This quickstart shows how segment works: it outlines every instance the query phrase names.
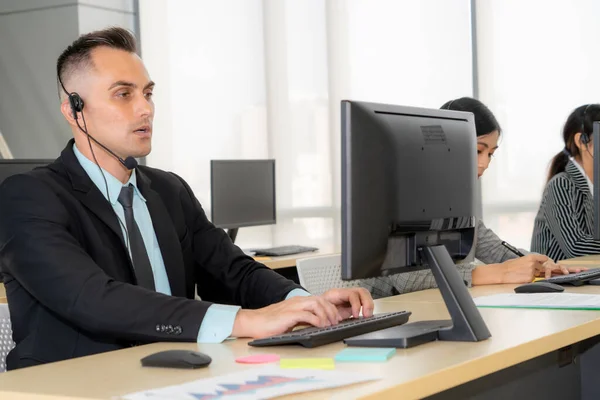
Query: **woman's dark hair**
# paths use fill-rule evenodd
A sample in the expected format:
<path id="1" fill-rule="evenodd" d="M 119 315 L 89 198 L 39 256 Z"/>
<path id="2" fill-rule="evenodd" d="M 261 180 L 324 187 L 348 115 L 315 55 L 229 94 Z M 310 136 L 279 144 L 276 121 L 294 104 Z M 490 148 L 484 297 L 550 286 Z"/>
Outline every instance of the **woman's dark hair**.
<path id="1" fill-rule="evenodd" d="M 476 136 L 483 136 L 491 133 L 495 131 L 501 132 L 501 128 L 496 118 L 489 108 L 480 101 L 476 99 L 468 97 L 464 97 L 449 101 L 442 106 L 441 109 L 446 109 L 460 111 L 472 112 L 475 118 Z"/>
<path id="2" fill-rule="evenodd" d="M 570 114 L 565 123 L 563 130 L 564 149 L 552 158 L 547 181 L 549 181 L 556 175 L 564 171 L 570 157 L 578 158 L 581 155 L 575 141 L 575 137 L 577 133 L 581 133 L 581 140 L 582 144 L 586 144 L 590 142 L 593 129 L 593 121 L 600 121 L 600 104 L 586 104 L 577 108 Z"/>

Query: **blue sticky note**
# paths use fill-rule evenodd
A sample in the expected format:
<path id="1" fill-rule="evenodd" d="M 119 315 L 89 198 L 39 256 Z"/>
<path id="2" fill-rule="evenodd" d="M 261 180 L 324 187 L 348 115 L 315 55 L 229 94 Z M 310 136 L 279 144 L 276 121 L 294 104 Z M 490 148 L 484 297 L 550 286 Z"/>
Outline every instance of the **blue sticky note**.
<path id="1" fill-rule="evenodd" d="M 385 362 L 396 353 L 396 348 L 369 348 L 349 347 L 336 354 L 335 359 L 336 362 Z"/>

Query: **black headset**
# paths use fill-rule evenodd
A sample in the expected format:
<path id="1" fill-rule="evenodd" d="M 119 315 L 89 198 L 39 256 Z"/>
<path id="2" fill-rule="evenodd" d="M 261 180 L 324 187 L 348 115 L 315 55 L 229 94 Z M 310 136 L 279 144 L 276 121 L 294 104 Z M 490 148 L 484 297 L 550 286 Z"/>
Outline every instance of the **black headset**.
<path id="1" fill-rule="evenodd" d="M 67 93 L 68 95 L 69 102 L 72 112 L 74 119 L 77 120 L 78 118 L 77 114 L 83 111 L 84 106 L 84 102 L 83 100 L 78 93 L 74 92 L 72 93 Z"/>
<path id="2" fill-rule="evenodd" d="M 83 115 L 84 102 L 80 95 L 75 92 L 68 92 L 65 87 L 59 75 L 58 76 L 58 80 L 63 90 L 68 96 L 69 102 L 73 117 L 75 120 L 79 129 L 87 136 L 90 150 L 94 159 L 94 162 L 98 168 L 104 182 L 106 191 L 106 195 L 110 203 L 110 195 L 106 178 L 103 171 L 98 162 L 91 144 L 90 140 L 95 142 L 109 153 L 120 161 L 120 163 L 130 170 L 136 168 L 138 164 L 134 157 L 128 157 L 124 160 L 98 141 L 88 133 L 84 113 Z M 129 235 L 126 227 L 119 216 L 115 214 L 126 235 L 126 246 L 129 252 L 130 242 Z M 78 113 L 82 114 L 83 128 L 80 124 L 78 120 Z"/>
<path id="3" fill-rule="evenodd" d="M 113 156 L 126 168 L 130 170 L 135 169 L 138 164 L 134 157 L 129 156 L 124 160 L 107 147 L 98 141 L 88 133 L 84 115 L 83 116 L 84 102 L 79 93 L 73 92 L 68 92 L 65 87 L 59 75 L 58 76 L 58 81 L 63 90 L 68 96 L 68 98 L 73 117 L 76 122 L 78 127 L 87 137 L 93 141 Z M 83 127 L 79 124 L 78 117 L 78 113 L 82 113 Z"/>
<path id="4" fill-rule="evenodd" d="M 585 146 L 585 148 L 589 155 L 594 159 L 594 155 L 589 151 L 590 136 L 585 130 L 585 124 L 588 108 L 594 104 L 588 104 L 583 111 L 582 120 L 580 134 L 581 132 L 580 139 L 580 143 Z"/>
<path id="5" fill-rule="evenodd" d="M 446 107 L 444 107 L 445 109 L 450 110 L 450 108 L 452 104 L 456 99 L 451 100 L 449 103 L 448 103 Z"/>
<path id="6" fill-rule="evenodd" d="M 62 89 L 68 97 L 69 102 L 73 117 L 76 120 L 78 120 L 78 113 L 82 112 L 84 107 L 84 101 L 78 93 L 74 92 L 68 92 L 65 87 L 59 74 L 58 77 L 58 81 Z M 86 134 L 88 132 L 82 129 Z"/>
<path id="7" fill-rule="evenodd" d="M 585 108 L 583 112 L 582 118 L 581 129 L 581 134 L 580 139 L 581 143 L 587 146 L 590 142 L 590 138 L 589 134 L 585 131 L 585 124 L 588 108 L 594 104 L 588 104 Z"/>

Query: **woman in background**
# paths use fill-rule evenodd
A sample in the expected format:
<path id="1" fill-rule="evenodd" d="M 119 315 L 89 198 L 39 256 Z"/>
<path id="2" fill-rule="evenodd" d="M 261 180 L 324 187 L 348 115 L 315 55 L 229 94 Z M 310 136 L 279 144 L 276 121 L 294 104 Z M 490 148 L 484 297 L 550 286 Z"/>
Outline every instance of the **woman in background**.
<path id="1" fill-rule="evenodd" d="M 475 258 L 487 265 L 478 265 L 474 263 L 460 264 L 456 266 L 468 286 L 507 283 L 513 283 L 517 284 L 531 282 L 534 277 L 541 276 L 549 277 L 555 273 L 567 274 L 571 272 L 580 272 L 582 268 L 568 268 L 555 264 L 553 260 L 547 256 L 538 254 L 527 254 L 523 257 L 519 257 L 503 246 L 500 238 L 491 230 L 484 225 L 482 221 L 478 221 Z M 476 132 L 477 136 L 477 156 L 478 178 L 482 176 L 488 167 L 498 147 L 499 138 L 502 132 L 499 123 L 491 111 L 481 101 L 468 97 L 464 97 L 447 102 L 440 108 L 445 109 L 470 112 L 474 114 Z M 369 290 L 374 298 L 384 297 L 437 287 L 434 277 L 430 269 L 412 272 L 396 274 L 385 277 L 372 278 L 361 281 L 361 285 Z"/>
<path id="2" fill-rule="evenodd" d="M 594 218 L 593 207 L 593 156 L 592 133 L 594 121 L 600 121 L 600 104 L 590 104 L 578 107 L 570 114 L 563 128 L 564 148 L 552 160 L 546 185 L 539 210 L 536 216 L 531 246 L 532 250 L 558 260 L 580 256 L 600 253 L 600 242 L 593 239 Z"/>

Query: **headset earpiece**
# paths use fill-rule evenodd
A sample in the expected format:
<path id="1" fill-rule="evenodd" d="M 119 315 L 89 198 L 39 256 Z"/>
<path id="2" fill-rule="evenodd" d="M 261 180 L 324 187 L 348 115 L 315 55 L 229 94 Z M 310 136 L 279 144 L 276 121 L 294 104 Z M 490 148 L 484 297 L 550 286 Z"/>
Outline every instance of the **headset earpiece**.
<path id="1" fill-rule="evenodd" d="M 78 93 L 75 92 L 69 93 L 66 89 L 59 75 L 58 76 L 58 80 L 63 90 L 68 96 L 69 103 L 73 116 L 76 121 L 78 128 L 87 136 L 89 140 L 93 141 L 113 156 L 127 169 L 132 170 L 136 168 L 138 164 L 134 157 L 129 156 L 125 159 L 123 159 L 88 133 L 84 115 L 83 114 L 84 102 Z M 79 123 L 77 114 L 81 112 L 84 126 L 83 128 Z M 91 150 L 95 163 L 100 167 L 96 159 L 90 142 L 89 141 Z M 107 184 L 103 173 L 102 176 Z M 108 185 L 107 187 L 107 194 L 108 192 Z"/>
<path id="2" fill-rule="evenodd" d="M 77 114 L 78 113 L 82 111 L 84 106 L 84 102 L 82 98 L 80 97 L 78 93 L 75 92 L 68 94 L 69 98 L 69 102 L 73 115 L 74 119 L 76 120 L 78 119 Z"/>
<path id="3" fill-rule="evenodd" d="M 580 132 L 581 132 L 580 140 L 581 144 L 586 145 L 586 146 L 589 144 L 590 140 L 589 134 L 585 131 L 585 124 L 588 108 L 593 104 L 588 104 L 585 108 L 582 115 L 582 120 Z"/>

